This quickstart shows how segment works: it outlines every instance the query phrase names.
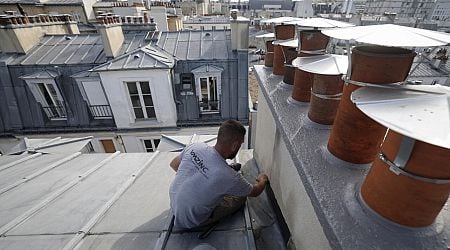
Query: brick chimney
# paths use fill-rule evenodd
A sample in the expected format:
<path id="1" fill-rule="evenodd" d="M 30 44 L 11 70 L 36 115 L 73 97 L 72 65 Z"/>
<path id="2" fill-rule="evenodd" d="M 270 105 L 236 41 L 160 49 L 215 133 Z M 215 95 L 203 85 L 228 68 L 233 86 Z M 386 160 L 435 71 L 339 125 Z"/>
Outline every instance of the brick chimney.
<path id="1" fill-rule="evenodd" d="M 97 17 L 97 21 L 100 23 L 96 26 L 98 31 L 101 36 L 104 46 L 104 50 L 107 57 L 116 57 L 124 41 L 124 37 L 121 24 L 120 17 L 116 15 L 108 15 L 106 16 L 101 16 Z"/>
<path id="2" fill-rule="evenodd" d="M 79 34 L 78 26 L 72 19 L 70 15 L 52 15 L 42 14 L 35 16 L 6 16 L 0 17 L 0 48 L 3 52 L 10 53 L 26 53 L 35 45 L 36 45 L 45 34 Z"/>

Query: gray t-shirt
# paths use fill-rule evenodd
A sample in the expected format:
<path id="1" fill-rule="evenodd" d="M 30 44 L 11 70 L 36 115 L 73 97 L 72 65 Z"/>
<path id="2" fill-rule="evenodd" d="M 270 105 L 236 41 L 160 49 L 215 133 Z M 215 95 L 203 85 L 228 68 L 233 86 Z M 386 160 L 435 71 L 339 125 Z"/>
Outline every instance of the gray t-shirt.
<path id="1" fill-rule="evenodd" d="M 212 147 L 204 143 L 200 143 L 190 145 L 183 150 L 181 154 L 181 162 L 177 172 L 175 178 L 170 187 L 170 201 L 172 210 L 175 216 L 175 226 L 183 228 L 192 228 L 197 226 L 208 219 L 213 210 L 222 200 L 225 195 L 246 196 L 250 194 L 252 190 L 252 185 L 245 180 L 242 175 L 231 168 L 217 151 Z"/>

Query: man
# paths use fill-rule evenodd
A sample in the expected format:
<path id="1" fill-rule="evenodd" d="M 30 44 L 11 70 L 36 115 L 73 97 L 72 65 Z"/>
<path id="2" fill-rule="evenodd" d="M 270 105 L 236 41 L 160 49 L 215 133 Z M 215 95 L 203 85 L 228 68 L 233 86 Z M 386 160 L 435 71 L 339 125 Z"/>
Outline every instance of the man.
<path id="1" fill-rule="evenodd" d="M 238 210 L 245 202 L 246 196 L 256 197 L 263 191 L 268 179 L 267 175 L 261 174 L 257 177 L 257 182 L 253 185 L 247 182 L 242 175 L 227 164 L 226 159 L 233 159 L 237 154 L 244 140 L 245 133 L 245 129 L 239 122 L 232 120 L 228 120 L 221 125 L 217 138 L 217 142 L 213 148 L 204 143 L 199 143 L 190 145 L 183 150 L 180 155 L 173 159 L 170 165 L 177 173 L 175 178 L 170 187 L 170 201 L 172 210 L 175 216 L 175 226 L 182 228 L 188 229 L 206 225 L 217 222 L 222 218 Z"/>

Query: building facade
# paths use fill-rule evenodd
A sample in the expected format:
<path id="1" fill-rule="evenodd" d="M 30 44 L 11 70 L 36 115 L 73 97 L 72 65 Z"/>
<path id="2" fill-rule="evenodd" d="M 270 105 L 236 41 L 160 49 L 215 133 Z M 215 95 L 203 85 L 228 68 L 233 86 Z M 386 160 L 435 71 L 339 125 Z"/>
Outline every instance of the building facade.
<path id="1" fill-rule="evenodd" d="M 210 134 L 215 134 L 220 123 L 227 119 L 236 119 L 248 123 L 248 69 L 246 48 L 232 49 L 232 30 L 222 30 L 174 32 L 156 32 L 154 24 L 132 30 L 132 23 L 122 23 L 118 17 L 107 16 L 99 19 L 98 34 L 69 34 L 62 27 L 60 34 L 46 35 L 43 29 L 26 37 L 19 35 L 29 29 L 44 26 L 65 27 L 75 22 L 55 22 L 15 24 L 11 21 L 1 27 L 2 40 L 18 41 L 18 45 L 2 46 L 1 62 L 0 69 L 2 76 L 0 80 L 1 96 L 0 134 L 33 137 L 34 135 L 54 137 L 54 133 L 68 136 L 93 135 L 92 145 L 96 152 L 142 152 L 155 150 L 162 134 L 174 135 L 204 132 Z M 206 125 L 210 128 L 186 128 Z M 142 30 L 146 27 L 154 30 Z"/>

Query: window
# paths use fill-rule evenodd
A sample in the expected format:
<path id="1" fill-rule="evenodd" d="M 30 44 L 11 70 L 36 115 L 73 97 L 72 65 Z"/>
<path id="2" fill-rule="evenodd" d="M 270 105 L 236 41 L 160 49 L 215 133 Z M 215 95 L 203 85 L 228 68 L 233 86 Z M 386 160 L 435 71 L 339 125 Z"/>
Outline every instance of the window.
<path id="1" fill-rule="evenodd" d="M 84 100 L 88 103 L 92 116 L 96 119 L 105 119 L 112 118 L 112 112 L 102 87 L 100 81 L 92 80 L 84 80 L 86 81 L 77 80 L 78 86 L 80 90 Z"/>
<path id="2" fill-rule="evenodd" d="M 181 83 L 181 87 L 182 91 L 191 91 L 195 88 L 193 88 L 193 83 L 192 78 L 193 80 L 192 74 L 188 73 L 182 73 L 181 75 L 180 73 Z"/>
<path id="3" fill-rule="evenodd" d="M 158 146 L 160 142 L 160 139 L 145 139 L 147 140 L 143 140 L 144 146 L 146 152 L 154 152 L 156 151 Z"/>
<path id="4" fill-rule="evenodd" d="M 200 105 L 201 111 L 218 111 L 219 109 L 218 95 L 217 86 L 217 77 L 201 77 L 200 80 L 200 91 L 199 95 Z"/>
<path id="5" fill-rule="evenodd" d="M 204 65 L 191 71 L 194 75 L 196 86 L 195 92 L 198 97 L 199 103 L 199 108 L 202 113 L 216 113 L 220 112 L 221 85 L 221 74 L 223 70 L 222 68 L 212 65 Z"/>
<path id="6" fill-rule="evenodd" d="M 63 104 L 63 100 L 56 87 L 53 83 L 44 83 L 40 82 L 36 84 L 40 97 L 40 101 L 47 115 L 51 118 L 66 118 L 66 112 Z"/>
<path id="7" fill-rule="evenodd" d="M 154 106 L 151 92 L 149 82 L 128 82 L 126 83 L 128 91 L 130 98 L 133 111 L 136 119 L 145 119 L 156 118 L 156 115 Z"/>

